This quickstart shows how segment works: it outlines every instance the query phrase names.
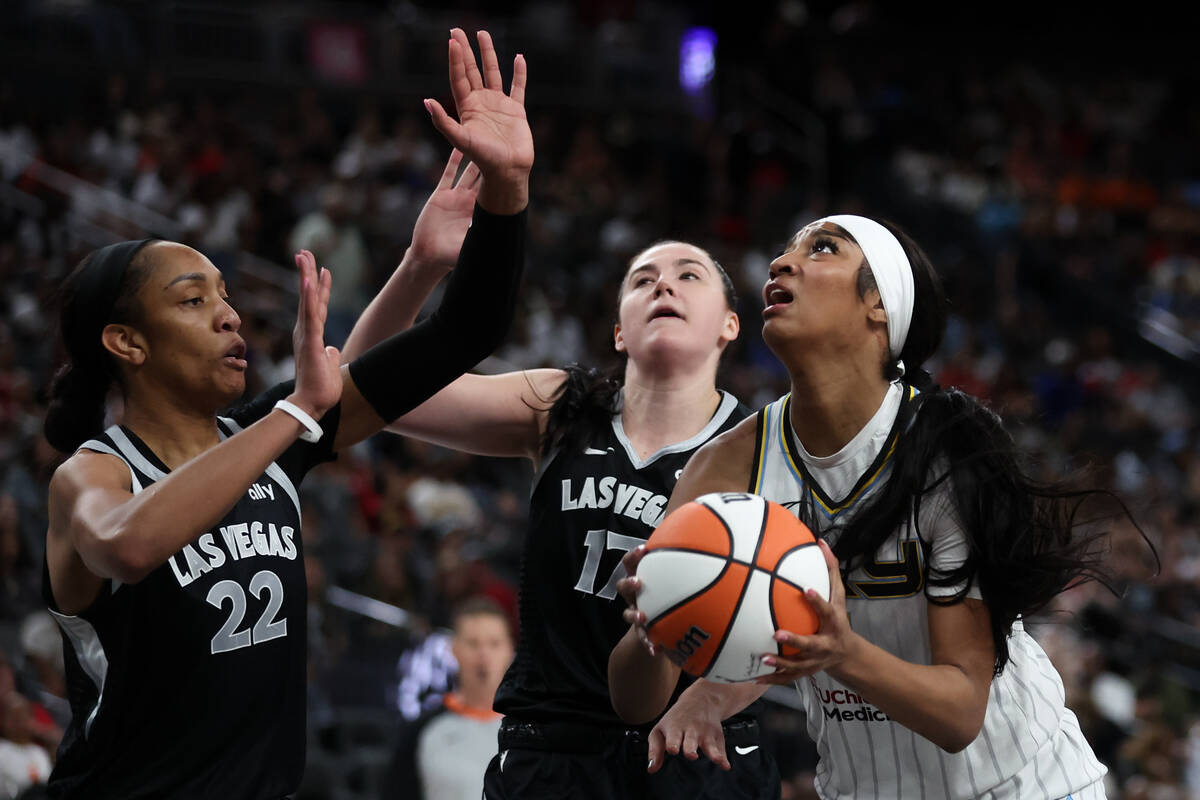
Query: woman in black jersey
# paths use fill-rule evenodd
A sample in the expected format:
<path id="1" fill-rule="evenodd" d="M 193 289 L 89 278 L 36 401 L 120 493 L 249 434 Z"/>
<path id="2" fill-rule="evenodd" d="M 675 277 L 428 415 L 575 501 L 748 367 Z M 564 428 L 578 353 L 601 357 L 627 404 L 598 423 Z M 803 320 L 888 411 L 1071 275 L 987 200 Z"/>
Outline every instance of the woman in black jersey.
<path id="1" fill-rule="evenodd" d="M 435 101 L 425 101 L 437 129 L 476 164 L 482 177 L 472 226 L 441 308 L 422 324 L 382 342 L 344 367 L 321 339 L 332 277 L 306 252 L 299 253 L 300 303 L 294 336 L 296 380 L 275 388 L 224 418 L 216 413 L 244 392 L 245 347 L 219 273 L 203 255 L 181 244 L 151 240 L 119 243 L 90 253 L 62 288 L 61 330 L 69 359 L 56 376 L 44 431 L 53 445 L 72 454 L 51 479 L 45 595 L 63 630 L 73 717 L 48 788 L 53 796 L 77 798 L 208 798 L 276 800 L 296 791 L 304 764 L 305 581 L 296 485 L 308 469 L 409 411 L 489 353 L 501 340 L 511 318 L 520 271 L 533 141 L 521 106 L 526 68 L 518 55 L 511 94 L 467 82 L 464 49 L 450 42 L 451 85 L 460 121 L 453 121 Z M 106 397 L 120 395 L 119 423 L 104 430 Z M 495 54 L 485 47 L 485 62 L 495 67 Z"/>
<path id="2" fill-rule="evenodd" d="M 487 376 L 465 375 L 389 427 L 392 431 L 481 455 L 530 458 L 536 474 L 521 574 L 521 627 L 516 657 L 497 693 L 495 709 L 504 714 L 499 749 L 484 778 L 486 798 L 778 798 L 780 782 L 772 759 L 757 746 L 757 725 L 749 715 L 728 722 L 725 737 L 730 747 L 742 747 L 746 755 L 711 753 L 723 770 L 708 760 L 676 763 L 656 776 L 646 774 L 647 741 L 654 719 L 627 726 L 612 710 L 606 672 L 608 652 L 624 632 L 623 603 L 615 594 L 622 555 L 651 535 L 684 462 L 702 443 L 737 423 L 747 411 L 714 384 L 720 355 L 739 332 L 734 291 L 728 276 L 706 251 L 689 243 L 664 241 L 633 257 L 620 286 L 613 347 L 624 357 L 620 370 L 607 373 L 575 366 Z M 346 344 L 347 358 L 412 320 L 433 285 L 452 267 L 458 244 L 451 236 L 434 241 L 450 215 L 422 218 L 405 261 L 364 314 Z M 686 691 L 701 698 L 709 687 L 701 681 Z M 498 78 L 475 74 L 475 85 L 493 85 Z M 442 189 L 450 198 L 452 175 L 446 175 Z"/>

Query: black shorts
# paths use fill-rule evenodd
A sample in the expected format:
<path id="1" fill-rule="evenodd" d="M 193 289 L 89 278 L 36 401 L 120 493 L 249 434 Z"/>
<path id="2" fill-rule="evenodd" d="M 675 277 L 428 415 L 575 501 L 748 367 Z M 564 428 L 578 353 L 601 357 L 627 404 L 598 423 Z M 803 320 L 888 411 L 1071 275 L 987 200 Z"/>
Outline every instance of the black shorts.
<path id="1" fill-rule="evenodd" d="M 645 733 L 633 730 L 599 731 L 576 725 L 540 725 L 504 720 L 499 737 L 501 752 L 490 761 L 484 777 L 484 800 L 559 800 L 563 798 L 594 800 L 619 800 L 645 798 L 649 800 L 779 800 L 781 790 L 779 775 L 773 758 L 759 746 L 757 722 L 740 722 L 725 726 L 726 750 L 732 769 L 727 773 L 702 754 L 697 760 L 667 755 L 665 764 L 656 774 L 647 773 L 648 747 Z"/>

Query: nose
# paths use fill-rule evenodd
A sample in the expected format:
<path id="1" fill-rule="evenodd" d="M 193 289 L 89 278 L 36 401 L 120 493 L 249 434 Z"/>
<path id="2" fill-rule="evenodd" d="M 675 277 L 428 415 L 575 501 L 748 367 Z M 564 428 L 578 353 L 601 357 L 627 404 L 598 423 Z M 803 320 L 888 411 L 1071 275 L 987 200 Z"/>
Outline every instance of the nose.
<path id="1" fill-rule="evenodd" d="M 674 296 L 674 289 L 667 276 L 661 274 L 656 283 L 654 289 L 654 295 L 656 298 L 661 296 L 665 293 Z"/>
<path id="2" fill-rule="evenodd" d="M 795 267 L 786 260 L 786 255 L 781 255 L 771 262 L 769 269 L 769 279 L 773 279 L 782 274 L 790 275 L 794 273 Z"/>
<path id="3" fill-rule="evenodd" d="M 241 320 L 235 309 L 226 301 L 222 299 L 219 313 L 217 317 L 218 330 L 232 332 L 237 332 L 240 328 Z"/>

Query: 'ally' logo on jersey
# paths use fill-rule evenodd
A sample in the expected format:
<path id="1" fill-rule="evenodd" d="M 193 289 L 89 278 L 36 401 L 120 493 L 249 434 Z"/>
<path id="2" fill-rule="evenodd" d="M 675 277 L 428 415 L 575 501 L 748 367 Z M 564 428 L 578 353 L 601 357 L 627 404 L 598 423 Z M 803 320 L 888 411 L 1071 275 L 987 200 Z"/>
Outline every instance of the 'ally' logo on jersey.
<path id="1" fill-rule="evenodd" d="M 263 484 L 253 483 L 247 492 L 251 500 L 265 500 L 267 499 L 274 500 L 274 486 L 271 484 Z"/>

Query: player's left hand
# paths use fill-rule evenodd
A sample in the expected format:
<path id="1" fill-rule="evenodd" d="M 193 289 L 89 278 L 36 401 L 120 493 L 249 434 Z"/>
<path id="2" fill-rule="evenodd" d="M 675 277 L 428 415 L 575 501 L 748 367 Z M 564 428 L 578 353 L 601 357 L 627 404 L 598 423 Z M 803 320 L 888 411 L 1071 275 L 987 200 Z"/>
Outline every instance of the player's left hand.
<path id="1" fill-rule="evenodd" d="M 649 759 L 648 772 L 654 773 L 661 769 L 667 755 L 680 755 L 694 761 L 703 755 L 725 771 L 732 769 L 727 756 L 720 709 L 721 705 L 708 695 L 703 681 L 697 681 L 681 694 L 676 702 L 657 723 L 649 735 L 648 748 Z"/>
<path id="2" fill-rule="evenodd" d="M 534 158 L 534 145 L 524 106 L 526 64 L 522 54 L 515 57 L 509 94 L 505 94 L 497 56 L 490 34 L 480 30 L 477 35 L 483 71 L 477 64 L 465 32 L 455 27 L 448 42 L 450 85 L 459 119 L 454 121 L 437 100 L 427 99 L 425 104 L 438 131 L 454 146 L 479 167 L 485 182 L 479 196 L 479 203 L 491 213 L 512 214 L 523 209 L 528 200 L 528 181 Z"/>
<path id="3" fill-rule="evenodd" d="M 837 669 L 849 656 L 858 637 L 850 627 L 845 602 L 845 593 L 837 559 L 825 541 L 819 539 L 819 545 L 824 555 L 829 572 L 830 596 L 828 603 L 814 590 L 808 590 L 805 597 L 816 613 L 819 623 L 817 632 L 811 635 L 800 635 L 782 630 L 776 631 L 774 639 L 797 652 L 787 657 L 768 653 L 763 660 L 765 664 L 775 666 L 776 672 L 756 679 L 757 683 L 786 684 L 815 673 Z"/>

